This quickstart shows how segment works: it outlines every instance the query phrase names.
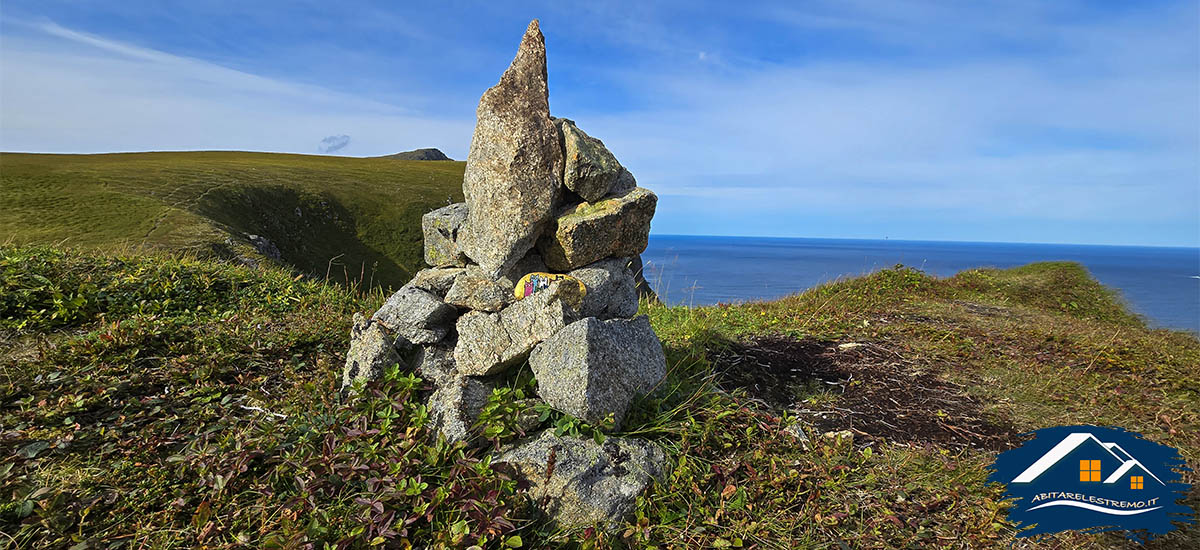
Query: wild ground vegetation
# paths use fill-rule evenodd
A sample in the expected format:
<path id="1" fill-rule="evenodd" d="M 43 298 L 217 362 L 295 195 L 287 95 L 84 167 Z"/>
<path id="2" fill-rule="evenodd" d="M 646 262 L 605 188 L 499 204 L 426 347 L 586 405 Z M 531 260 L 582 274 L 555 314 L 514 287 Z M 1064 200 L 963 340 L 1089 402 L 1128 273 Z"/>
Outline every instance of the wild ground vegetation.
<path id="1" fill-rule="evenodd" d="M 481 428 L 493 441 L 485 448 L 450 447 L 432 438 L 422 401 L 427 384 L 400 367 L 364 389 L 365 399 L 340 401 L 337 388 L 352 312 L 378 308 L 385 295 L 326 283 L 277 267 L 253 268 L 177 254 L 146 252 L 131 254 L 9 245 L 0 249 L 0 534 L 13 548 L 504 547 L 649 548 L 1002 548 L 1014 543 L 999 487 L 985 484 L 989 460 L 1033 428 L 1072 423 L 1117 424 L 1179 449 L 1193 470 L 1200 464 L 1200 343 L 1193 334 L 1149 329 L 1077 264 L 1047 263 L 1006 270 L 973 270 L 942 280 L 902 267 L 830 284 L 774 302 L 689 308 L 642 303 L 667 351 L 669 374 L 657 390 L 639 403 L 623 429 L 667 448 L 674 466 L 670 479 L 640 499 L 636 516 L 619 533 L 558 532 L 530 510 L 522 487 L 488 462 L 489 450 L 512 436 L 517 400 L 532 381 L 521 372 L 494 394 Z M 1073 533 L 1016 542 L 1016 548 L 1132 548 L 1121 536 Z M 1150 548 L 1200 547 L 1200 530 L 1193 526 L 1149 543 Z M 544 427 L 598 437 L 595 429 L 541 410 Z M 1200 507 L 1200 487 L 1187 500 Z"/>

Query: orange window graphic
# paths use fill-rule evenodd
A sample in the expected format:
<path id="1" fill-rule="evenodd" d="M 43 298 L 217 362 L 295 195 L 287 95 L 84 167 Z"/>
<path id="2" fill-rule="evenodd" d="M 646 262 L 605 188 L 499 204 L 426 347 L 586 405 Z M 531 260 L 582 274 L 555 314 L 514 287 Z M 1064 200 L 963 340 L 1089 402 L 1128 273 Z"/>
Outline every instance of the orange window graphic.
<path id="1" fill-rule="evenodd" d="M 1131 476 L 1130 480 L 1131 484 L 1131 489 L 1143 489 L 1143 476 Z"/>
<path id="2" fill-rule="evenodd" d="M 1080 460 L 1080 482 L 1101 482 L 1100 462 L 1099 460 Z"/>

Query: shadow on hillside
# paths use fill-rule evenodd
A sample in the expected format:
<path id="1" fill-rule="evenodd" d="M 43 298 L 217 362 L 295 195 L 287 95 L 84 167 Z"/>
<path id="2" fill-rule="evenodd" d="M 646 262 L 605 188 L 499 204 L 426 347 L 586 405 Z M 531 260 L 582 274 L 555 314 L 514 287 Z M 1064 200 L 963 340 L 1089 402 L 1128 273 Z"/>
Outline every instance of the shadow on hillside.
<path id="1" fill-rule="evenodd" d="M 746 397 L 776 411 L 788 410 L 821 432 L 848 430 L 869 440 L 883 440 L 900 443 L 932 444 L 944 447 L 1005 450 L 1018 444 L 1018 432 L 1011 424 L 990 417 L 983 412 L 983 403 L 964 392 L 962 386 L 940 379 L 927 368 L 879 344 L 851 344 L 839 349 L 838 343 L 808 339 L 801 340 L 780 336 L 767 336 L 744 342 L 733 343 L 711 354 L 718 386 L 727 391 L 744 390 Z"/>
<path id="2" fill-rule="evenodd" d="M 411 278 L 412 272 L 379 251 L 363 243 L 358 236 L 358 225 L 353 214 L 329 194 L 306 193 L 282 186 L 226 188 L 215 188 L 199 199 L 192 209 L 198 214 L 208 217 L 228 231 L 238 240 L 247 241 L 249 234 L 264 237 L 277 248 L 282 262 L 311 277 L 364 287 L 399 287 Z"/>

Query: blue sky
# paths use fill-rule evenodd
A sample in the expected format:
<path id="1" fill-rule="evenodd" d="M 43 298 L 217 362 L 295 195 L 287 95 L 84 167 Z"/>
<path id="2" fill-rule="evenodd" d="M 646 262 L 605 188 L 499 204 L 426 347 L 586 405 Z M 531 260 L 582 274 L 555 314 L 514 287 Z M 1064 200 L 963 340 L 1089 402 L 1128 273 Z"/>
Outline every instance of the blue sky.
<path id="1" fill-rule="evenodd" d="M 372 156 L 420 147 L 438 147 L 454 158 L 466 158 L 478 97 L 507 67 L 528 20 L 539 17 L 547 40 L 552 114 L 570 118 L 605 143 L 660 200 L 654 233 L 1199 246 L 1200 242 L 1200 5 L 1188 2 L 957 1 L 697 2 L 562 3 L 228 2 L 194 0 L 186 2 L 5 0 L 0 10 L 0 150 L 60 152 L 227 149 Z"/>

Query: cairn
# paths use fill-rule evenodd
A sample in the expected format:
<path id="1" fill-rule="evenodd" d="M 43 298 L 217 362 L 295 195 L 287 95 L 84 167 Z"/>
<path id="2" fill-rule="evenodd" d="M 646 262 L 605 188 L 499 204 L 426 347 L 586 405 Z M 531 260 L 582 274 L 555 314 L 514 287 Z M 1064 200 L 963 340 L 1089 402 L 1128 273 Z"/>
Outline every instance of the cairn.
<path id="1" fill-rule="evenodd" d="M 343 383 L 345 389 L 358 379 L 374 379 L 390 364 L 410 365 L 435 388 L 427 401 L 433 425 L 448 442 L 477 442 L 476 420 L 500 377 L 528 362 L 538 385 L 536 400 L 606 430 L 619 429 L 634 399 L 652 390 L 665 376 L 665 356 L 646 316 L 637 316 L 639 293 L 648 288 L 639 271 L 658 197 L 640 186 L 600 140 L 583 133 L 571 119 L 550 117 L 544 39 L 535 19 L 528 27 L 510 68 L 481 98 L 463 181 L 465 201 L 433 211 L 423 217 L 425 268 L 370 317 L 355 315 Z M 609 437 L 600 445 L 592 439 L 556 436 L 553 429 L 541 430 L 535 414 L 522 427 L 530 436 L 506 447 L 493 462 L 508 463 L 530 483 L 534 503 L 565 527 L 601 524 L 616 529 L 652 479 L 666 476 L 666 454 L 654 444 L 632 438 Z"/>

